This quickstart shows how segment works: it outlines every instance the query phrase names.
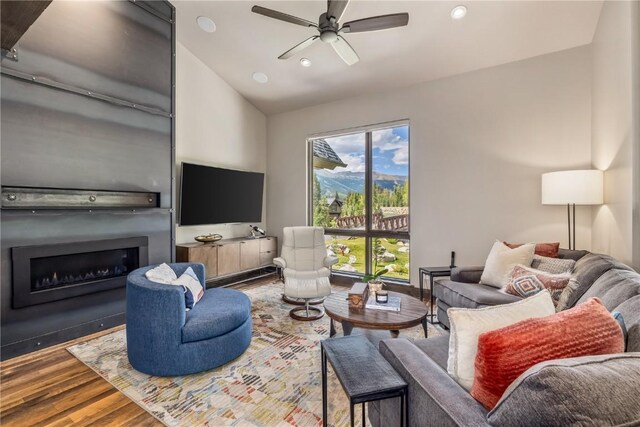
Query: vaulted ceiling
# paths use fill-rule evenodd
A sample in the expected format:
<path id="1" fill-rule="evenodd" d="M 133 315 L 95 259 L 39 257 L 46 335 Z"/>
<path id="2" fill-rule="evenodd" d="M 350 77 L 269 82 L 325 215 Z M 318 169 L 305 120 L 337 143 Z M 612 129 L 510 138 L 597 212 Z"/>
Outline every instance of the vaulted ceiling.
<path id="1" fill-rule="evenodd" d="M 326 1 L 271 1 L 257 0 L 253 2 L 237 1 L 176 1 L 178 42 L 180 42 L 254 105 L 267 115 L 363 94 L 400 87 L 524 59 L 591 43 L 603 2 L 597 1 L 366 1 L 353 0 L 346 9 L 342 22 L 366 17 L 407 11 L 410 16 L 408 27 L 368 33 L 346 34 L 346 38 L 360 56 L 361 61 L 350 67 L 344 64 L 329 45 L 319 42 L 288 60 L 276 59 L 279 55 L 317 32 L 313 29 L 282 22 L 252 13 L 250 8 L 256 4 L 315 22 L 326 9 Z M 207 16 L 216 23 L 217 29 L 212 33 L 203 32 L 196 23 L 197 16 Z M 457 4 L 465 4 L 469 11 L 464 19 L 454 21 L 449 14 Z M 264 72 L 270 80 L 264 84 L 252 80 L 253 72 Z M 310 68 L 303 68 L 299 61 L 303 56 L 313 62 Z"/>

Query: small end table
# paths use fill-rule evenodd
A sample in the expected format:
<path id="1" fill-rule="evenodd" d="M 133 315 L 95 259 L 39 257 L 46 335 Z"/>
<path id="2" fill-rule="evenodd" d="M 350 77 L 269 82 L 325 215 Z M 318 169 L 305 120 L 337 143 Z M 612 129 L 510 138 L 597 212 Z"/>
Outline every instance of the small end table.
<path id="1" fill-rule="evenodd" d="M 434 278 L 439 277 L 445 277 L 450 276 L 452 268 L 450 267 L 420 267 L 419 270 L 419 290 L 420 300 L 423 301 L 424 295 L 424 277 L 425 275 L 429 276 L 430 282 L 430 301 L 429 310 L 430 314 L 428 315 L 429 319 L 429 323 L 434 324 L 439 324 L 440 322 L 434 322 L 435 313 L 434 312 L 434 302 L 435 300 L 433 290 Z"/>
<path id="2" fill-rule="evenodd" d="M 408 385 L 376 348 L 365 336 L 348 336 L 337 338 L 332 338 L 321 341 L 322 387 L 323 411 L 323 425 L 327 427 L 327 360 L 331 365 L 350 401 L 350 426 L 354 427 L 354 405 L 362 403 L 362 425 L 365 426 L 365 406 L 366 402 L 397 397 L 401 398 L 400 417 L 401 427 L 408 425 L 408 406 L 407 397 Z"/>

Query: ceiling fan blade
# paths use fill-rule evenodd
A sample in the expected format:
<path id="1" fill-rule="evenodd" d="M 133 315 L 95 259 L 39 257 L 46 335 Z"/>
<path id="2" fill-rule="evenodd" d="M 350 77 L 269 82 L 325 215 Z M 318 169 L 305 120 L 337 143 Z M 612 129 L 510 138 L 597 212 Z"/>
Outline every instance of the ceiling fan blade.
<path id="1" fill-rule="evenodd" d="M 331 45 L 337 53 L 346 64 L 350 66 L 358 62 L 360 59 L 356 52 L 342 36 L 338 36 L 338 39 L 334 42 Z"/>
<path id="2" fill-rule="evenodd" d="M 327 18 L 335 17 L 335 21 L 339 21 L 347 7 L 349 0 L 327 0 Z"/>
<path id="3" fill-rule="evenodd" d="M 309 38 L 300 43 L 287 51 L 278 57 L 278 59 L 287 59 L 293 56 L 297 53 L 303 50 L 308 47 L 320 38 L 316 35 Z"/>
<path id="4" fill-rule="evenodd" d="M 251 10 L 252 12 L 283 21 L 307 27 L 312 27 L 317 28 L 317 24 L 307 20 L 290 15 L 277 11 L 259 6 L 254 5 Z"/>
<path id="5" fill-rule="evenodd" d="M 396 14 L 385 15 L 361 19 L 352 21 L 345 23 L 340 31 L 346 33 L 350 33 L 374 31 L 387 29 L 404 26 L 408 24 L 409 17 L 408 13 L 400 13 Z"/>

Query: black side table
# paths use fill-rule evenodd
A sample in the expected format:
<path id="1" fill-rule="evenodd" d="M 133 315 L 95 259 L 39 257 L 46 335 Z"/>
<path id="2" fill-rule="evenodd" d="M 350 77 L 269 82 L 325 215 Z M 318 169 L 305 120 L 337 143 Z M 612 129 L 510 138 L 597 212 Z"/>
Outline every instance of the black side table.
<path id="1" fill-rule="evenodd" d="M 429 323 L 434 324 L 434 319 L 435 315 L 434 310 L 434 303 L 435 299 L 434 297 L 433 290 L 434 278 L 439 277 L 443 277 L 450 276 L 451 272 L 451 267 L 420 267 L 419 270 L 419 292 L 421 302 L 424 296 L 424 277 L 425 275 L 429 276 L 430 280 L 430 304 L 429 308 L 430 314 L 428 315 L 429 319 Z"/>
<path id="2" fill-rule="evenodd" d="M 362 403 L 362 425 L 365 426 L 365 402 L 400 397 L 401 401 L 401 427 L 408 425 L 407 384 L 380 353 L 376 347 L 364 336 L 347 336 L 345 337 L 327 339 L 321 342 L 322 386 L 323 412 L 323 425 L 327 426 L 327 360 L 331 365 L 350 401 L 350 416 L 351 426 L 354 427 L 354 405 Z"/>

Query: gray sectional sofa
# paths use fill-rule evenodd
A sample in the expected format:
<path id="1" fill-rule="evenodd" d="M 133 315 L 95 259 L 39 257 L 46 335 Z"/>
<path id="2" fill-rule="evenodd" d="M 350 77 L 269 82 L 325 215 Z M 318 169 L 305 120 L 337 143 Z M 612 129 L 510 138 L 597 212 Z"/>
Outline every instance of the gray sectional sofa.
<path id="1" fill-rule="evenodd" d="M 380 344 L 380 351 L 409 385 L 409 426 L 448 426 L 615 425 L 640 425 L 640 275 L 631 268 L 608 256 L 581 251 L 561 250 L 560 257 L 577 259 L 574 271 L 575 287 L 568 302 L 568 308 L 581 303 L 594 296 L 600 298 L 609 311 L 619 311 L 624 319 L 628 335 L 626 353 L 549 361 L 533 367 L 507 390 L 500 403 L 490 413 L 447 374 L 448 335 L 413 341 L 401 338 L 384 340 Z M 450 307 L 481 307 L 508 303 L 520 299 L 478 283 L 483 268 L 455 268 L 449 280 L 441 280 L 435 284 L 434 292 L 438 300 L 438 317 L 445 327 L 449 326 L 446 309 Z M 370 403 L 369 418 L 374 427 L 399 425 L 398 401 L 391 399 Z"/>

